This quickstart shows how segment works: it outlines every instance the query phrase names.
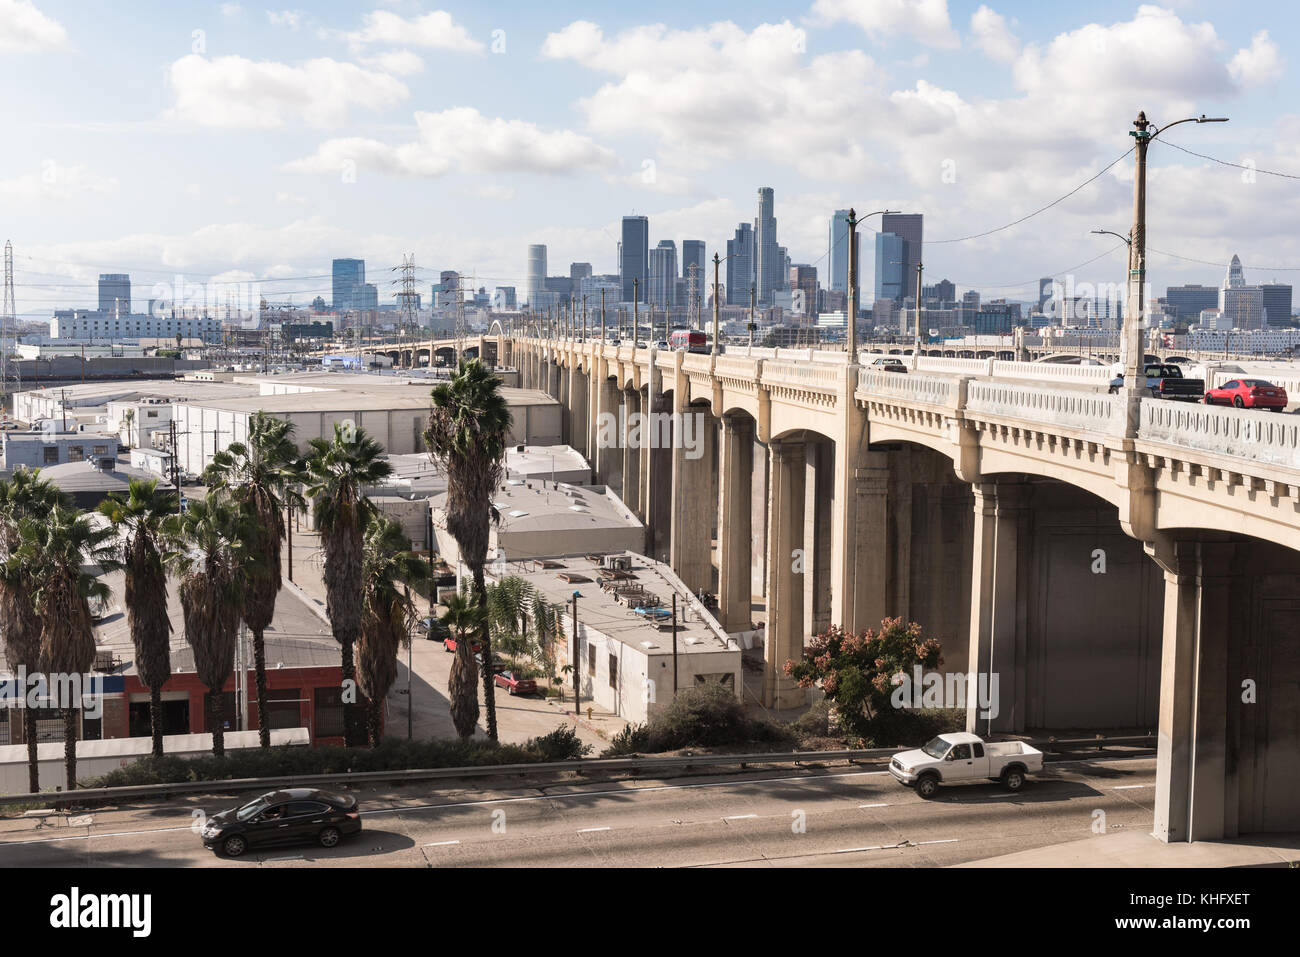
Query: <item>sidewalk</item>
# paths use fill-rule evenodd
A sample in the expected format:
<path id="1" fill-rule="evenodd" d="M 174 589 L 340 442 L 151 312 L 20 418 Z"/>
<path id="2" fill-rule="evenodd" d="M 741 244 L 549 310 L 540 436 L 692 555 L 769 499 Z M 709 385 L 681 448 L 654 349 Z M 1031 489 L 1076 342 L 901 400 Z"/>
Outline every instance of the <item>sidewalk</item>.
<path id="1" fill-rule="evenodd" d="M 1105 835 L 954 865 L 958 867 L 1029 868 L 1157 868 L 1283 867 L 1300 863 L 1300 834 L 1271 834 L 1233 840 L 1165 844 L 1146 832 L 1133 831 Z"/>

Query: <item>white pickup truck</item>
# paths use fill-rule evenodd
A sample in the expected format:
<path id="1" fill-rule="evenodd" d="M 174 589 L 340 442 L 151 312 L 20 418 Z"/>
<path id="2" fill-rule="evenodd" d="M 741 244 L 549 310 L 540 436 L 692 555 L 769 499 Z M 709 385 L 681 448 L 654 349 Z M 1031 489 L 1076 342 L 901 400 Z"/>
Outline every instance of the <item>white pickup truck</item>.
<path id="1" fill-rule="evenodd" d="M 889 771 L 902 784 L 915 788 L 921 797 L 928 798 L 935 794 L 940 784 L 958 784 L 986 780 L 999 781 L 1010 790 L 1015 791 L 1021 788 L 1028 773 L 1042 771 L 1043 753 L 1020 741 L 986 742 L 972 733 L 951 733 L 937 736 L 920 749 L 901 752 L 891 759 Z"/>

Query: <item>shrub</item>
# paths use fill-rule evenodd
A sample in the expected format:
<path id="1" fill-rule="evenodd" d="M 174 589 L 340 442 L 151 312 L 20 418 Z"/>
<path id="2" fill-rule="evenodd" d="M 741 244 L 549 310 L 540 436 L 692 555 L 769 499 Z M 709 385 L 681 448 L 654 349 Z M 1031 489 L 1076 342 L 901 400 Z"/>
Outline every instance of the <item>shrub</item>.
<path id="1" fill-rule="evenodd" d="M 723 686 L 714 682 L 707 682 L 679 692 L 671 703 L 645 725 L 630 725 L 615 736 L 603 756 L 618 756 L 639 753 L 656 753 L 690 747 L 704 748 L 737 745 L 793 746 L 794 736 L 787 728 L 770 722 L 750 719 L 745 714 L 741 702 Z"/>
<path id="2" fill-rule="evenodd" d="M 592 746 L 584 743 L 578 738 L 575 727 L 562 726 L 547 734 L 529 740 L 524 744 L 524 749 L 537 756 L 538 760 L 545 762 L 575 760 L 585 757 L 593 750 Z"/>
<path id="3" fill-rule="evenodd" d="M 650 732 L 647 724 L 629 724 L 615 734 L 611 742 L 611 746 L 602 753 L 602 757 L 611 757 L 628 756 L 648 751 L 650 744 Z"/>

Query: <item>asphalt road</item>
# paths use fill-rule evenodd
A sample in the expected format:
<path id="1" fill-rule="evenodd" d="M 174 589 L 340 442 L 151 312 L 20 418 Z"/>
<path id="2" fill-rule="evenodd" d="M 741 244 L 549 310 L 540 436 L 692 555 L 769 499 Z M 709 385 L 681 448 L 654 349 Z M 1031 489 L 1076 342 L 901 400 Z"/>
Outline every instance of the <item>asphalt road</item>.
<path id="1" fill-rule="evenodd" d="M 37 828 L 32 819 L 0 818 L 0 867 L 216 866 L 230 868 L 327 866 L 682 867 L 709 866 L 942 866 L 1094 837 L 1100 810 L 1104 834 L 1152 827 L 1155 758 L 1054 762 L 1015 796 L 990 783 L 947 788 L 929 802 L 896 783 L 886 771 L 842 765 L 819 771 L 772 770 L 660 780 L 587 782 L 456 790 L 420 784 L 360 794 L 365 830 L 330 851 L 314 846 L 269 848 L 230 860 L 203 849 L 192 821 L 241 802 L 230 796 L 93 812 L 64 826 Z"/>

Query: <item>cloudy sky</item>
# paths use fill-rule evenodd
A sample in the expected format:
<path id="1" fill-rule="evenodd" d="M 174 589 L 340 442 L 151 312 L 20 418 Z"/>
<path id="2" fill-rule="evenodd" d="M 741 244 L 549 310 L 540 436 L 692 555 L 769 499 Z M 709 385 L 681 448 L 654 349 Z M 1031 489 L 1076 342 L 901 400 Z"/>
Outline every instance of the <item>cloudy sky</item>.
<path id="1" fill-rule="evenodd" d="M 631 211 L 651 217 L 651 240 L 703 238 L 710 256 L 755 209 L 758 186 L 775 187 L 779 237 L 795 261 L 826 266 L 828 215 L 839 206 L 924 212 L 926 280 L 946 277 L 988 295 L 1030 298 L 1036 277 L 1070 273 L 1078 281 L 1121 282 L 1126 268 L 1118 240 L 1088 234 L 1097 227 L 1126 232 L 1131 218 L 1132 156 L 1055 206 L 1009 229 L 966 239 L 1018 220 L 1092 178 L 1131 148 L 1130 125 L 1139 107 L 1158 125 L 1200 113 L 1231 117 L 1230 124 L 1179 127 L 1151 148 L 1149 245 L 1153 284 L 1220 281 L 1231 253 L 1240 253 L 1250 280 L 1300 279 L 1300 181 L 1265 171 L 1300 174 L 1300 127 L 1293 64 L 1298 15 L 1269 5 L 1212 2 L 1043 4 L 992 0 L 818 0 L 730 3 L 660 1 L 645 10 L 609 3 L 304 3 L 291 9 L 241 3 L 0 0 L 0 77 L 7 93 L 0 167 L 0 238 L 14 241 L 19 313 L 45 317 L 53 306 L 93 304 L 96 273 L 130 271 L 139 297 L 151 283 L 181 274 L 191 281 L 264 280 L 268 298 L 304 302 L 326 287 L 331 257 L 361 256 L 387 299 L 392 266 L 413 252 L 425 282 L 443 268 L 476 275 L 481 286 L 523 285 L 526 245 L 546 242 L 552 275 L 578 260 L 613 273 L 619 218 Z M 1181 153 L 1174 144 L 1241 167 Z"/>

